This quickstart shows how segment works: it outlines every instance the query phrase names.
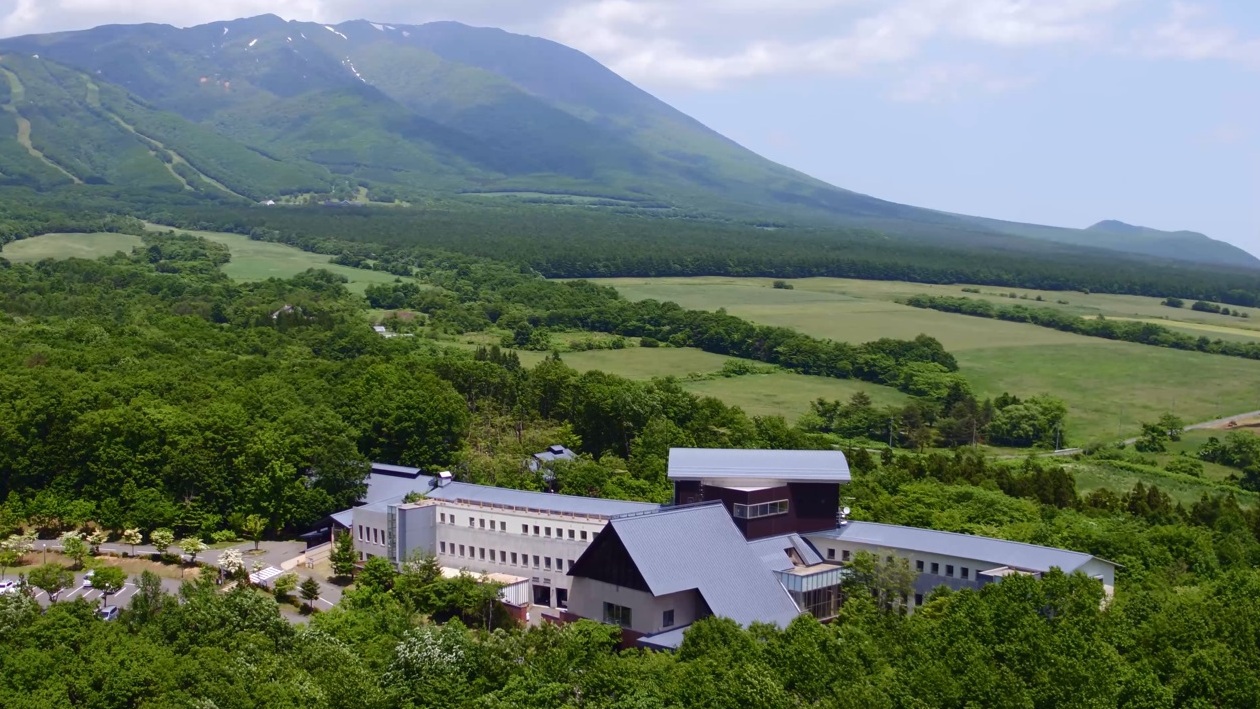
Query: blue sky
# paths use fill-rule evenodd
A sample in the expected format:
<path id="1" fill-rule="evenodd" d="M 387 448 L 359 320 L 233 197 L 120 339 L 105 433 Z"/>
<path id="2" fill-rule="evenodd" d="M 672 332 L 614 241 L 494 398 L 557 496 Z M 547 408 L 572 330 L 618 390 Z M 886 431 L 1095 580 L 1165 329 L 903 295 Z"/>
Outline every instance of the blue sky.
<path id="1" fill-rule="evenodd" d="M 180 25 L 272 12 L 290 19 L 333 21 L 362 18 L 399 23 L 451 19 L 548 37 L 585 51 L 668 102 L 763 155 L 848 189 L 916 205 L 999 218 L 1080 227 L 1108 217 L 1162 229 L 1194 229 L 1260 252 L 1260 0 L 519 0 L 1 0 L 0 34 L 73 29 L 109 22 L 159 21 Z"/>

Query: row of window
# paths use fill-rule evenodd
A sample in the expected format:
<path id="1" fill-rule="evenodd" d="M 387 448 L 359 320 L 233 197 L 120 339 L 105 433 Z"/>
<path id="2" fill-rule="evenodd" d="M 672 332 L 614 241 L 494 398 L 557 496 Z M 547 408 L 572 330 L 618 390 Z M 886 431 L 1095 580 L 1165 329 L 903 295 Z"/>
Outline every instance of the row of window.
<path id="1" fill-rule="evenodd" d="M 934 575 L 940 575 L 940 568 L 941 564 L 937 562 L 931 562 L 930 567 L 926 567 L 924 560 L 916 560 L 915 564 L 917 572 L 924 573 L 926 568 L 930 568 L 930 573 Z M 960 579 L 970 579 L 970 568 L 963 566 L 958 569 Z M 955 566 L 951 564 L 945 564 L 945 577 L 955 577 Z M 842 550 L 842 555 L 841 560 L 846 562 L 851 560 L 851 554 L 849 550 Z M 827 550 L 827 558 L 830 560 L 835 560 L 837 551 L 833 548 Z M 893 557 L 889 556 L 887 561 L 891 561 Z"/>
<path id="2" fill-rule="evenodd" d="M 386 537 L 385 530 L 357 525 L 357 537 L 358 541 L 380 545 L 384 545 L 386 541 Z"/>
<path id="3" fill-rule="evenodd" d="M 498 520 L 496 529 L 496 521 L 477 518 L 469 516 L 468 521 L 468 527 L 478 529 L 487 529 L 491 531 L 507 532 L 507 522 Z M 553 537 L 557 539 L 564 539 L 566 535 L 566 529 L 556 527 L 553 534 L 553 527 L 541 527 L 533 524 L 532 530 L 533 536 Z M 567 532 L 567 540 L 573 540 L 588 541 L 588 530 L 577 530 L 570 528 Z M 456 524 L 456 514 L 440 513 L 440 523 L 452 525 Z M 530 535 L 530 524 L 521 524 L 521 531 L 523 535 Z"/>
<path id="4" fill-rule="evenodd" d="M 506 565 L 528 567 L 531 560 L 530 555 L 484 548 L 444 542 L 439 543 L 440 553 L 466 558 L 487 561 Z M 552 558 L 532 555 L 532 568 L 539 569 L 565 571 L 565 560 L 559 557 Z M 574 566 L 574 560 L 568 559 L 568 570 Z"/>
<path id="5" fill-rule="evenodd" d="M 734 503 L 732 516 L 741 519 L 755 519 L 784 514 L 788 512 L 788 500 L 781 500 L 777 501 L 749 505 Z"/>

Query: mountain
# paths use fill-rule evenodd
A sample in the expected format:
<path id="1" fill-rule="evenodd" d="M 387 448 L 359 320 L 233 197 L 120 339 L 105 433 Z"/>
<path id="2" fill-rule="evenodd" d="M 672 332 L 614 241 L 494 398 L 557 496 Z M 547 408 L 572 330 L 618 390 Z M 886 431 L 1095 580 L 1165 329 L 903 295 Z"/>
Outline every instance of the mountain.
<path id="1" fill-rule="evenodd" d="M 288 21 L 269 15 L 182 29 L 153 23 L 0 39 L 0 69 L 7 77 L 0 136 L 0 181 L 47 188 L 74 182 L 97 182 L 145 189 L 190 190 L 221 198 L 264 199 L 331 191 L 385 201 L 441 195 L 471 200 L 518 199 L 588 205 L 621 211 L 759 222 L 854 226 L 946 243 L 979 241 L 1017 250 L 1029 239 L 1113 249 L 1152 257 L 1260 268 L 1260 261 L 1206 237 L 1180 239 L 1175 249 L 1160 235 L 1123 235 L 1009 223 L 900 205 L 835 187 L 760 157 L 646 93 L 580 52 L 547 40 L 448 22 L 412 26 L 355 21 L 332 25 Z"/>

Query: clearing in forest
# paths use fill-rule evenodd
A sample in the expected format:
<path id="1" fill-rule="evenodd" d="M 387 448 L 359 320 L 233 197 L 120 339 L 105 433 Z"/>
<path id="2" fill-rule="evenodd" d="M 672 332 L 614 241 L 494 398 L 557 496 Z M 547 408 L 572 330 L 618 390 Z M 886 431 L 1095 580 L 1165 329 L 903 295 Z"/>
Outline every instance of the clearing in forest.
<path id="1" fill-rule="evenodd" d="M 4 245 L 0 255 L 12 262 L 35 262 L 49 258 L 57 259 L 76 258 L 94 259 L 115 254 L 117 252 L 130 253 L 132 249 L 142 245 L 142 240 L 135 235 L 114 233 L 53 233 L 15 241 Z"/>

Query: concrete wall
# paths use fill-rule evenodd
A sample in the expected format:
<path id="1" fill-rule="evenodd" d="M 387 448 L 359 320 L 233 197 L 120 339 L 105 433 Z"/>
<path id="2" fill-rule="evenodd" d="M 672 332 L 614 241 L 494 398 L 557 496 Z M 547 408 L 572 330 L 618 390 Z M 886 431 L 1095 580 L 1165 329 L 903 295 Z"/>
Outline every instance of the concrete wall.
<path id="1" fill-rule="evenodd" d="M 360 561 L 377 556 L 387 557 L 386 541 L 387 537 L 387 515 L 385 511 L 366 510 L 359 508 L 354 510 L 353 521 L 350 531 L 354 540 L 356 550 Z"/>
<path id="2" fill-rule="evenodd" d="M 648 635 L 688 625 L 696 621 L 703 607 L 698 592 L 692 590 L 656 597 L 650 593 L 626 588 L 587 578 L 575 578 L 570 595 L 570 613 L 599 622 L 604 620 L 604 602 L 631 608 L 631 630 L 641 634 Z M 674 610 L 674 623 L 667 627 L 663 625 L 664 612 Z"/>
<path id="3" fill-rule="evenodd" d="M 417 552 L 432 556 L 436 547 L 437 518 L 438 507 L 431 504 L 410 504 L 397 507 L 398 542 L 398 563 L 406 561 L 410 555 Z"/>

